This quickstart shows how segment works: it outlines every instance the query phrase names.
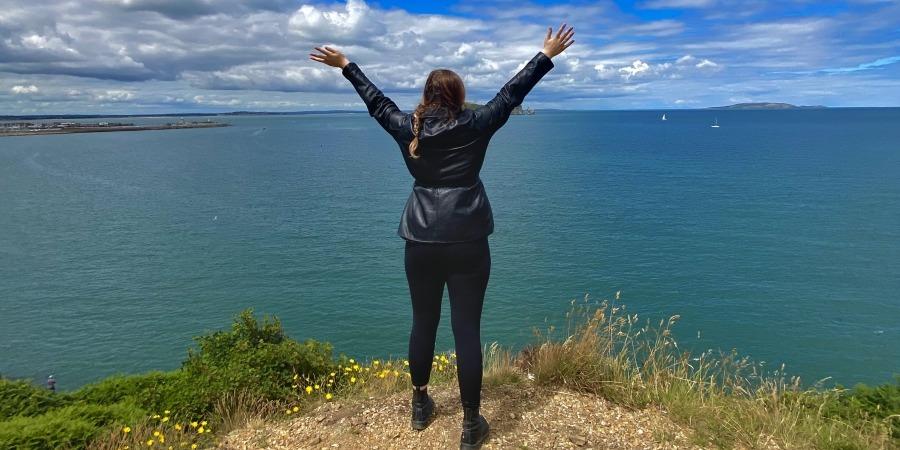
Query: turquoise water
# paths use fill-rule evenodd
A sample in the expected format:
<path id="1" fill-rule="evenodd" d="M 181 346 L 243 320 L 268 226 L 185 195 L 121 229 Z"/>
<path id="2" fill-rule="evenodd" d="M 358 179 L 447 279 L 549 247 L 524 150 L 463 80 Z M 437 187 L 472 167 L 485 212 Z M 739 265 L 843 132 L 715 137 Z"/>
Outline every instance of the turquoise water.
<path id="1" fill-rule="evenodd" d="M 532 327 L 563 318 L 573 298 L 610 298 L 619 289 L 630 311 L 655 319 L 681 314 L 676 333 L 681 345 L 694 349 L 731 348 L 811 381 L 826 377 L 845 384 L 886 382 L 900 367 L 900 109 L 840 109 L 792 111 L 669 111 L 666 123 L 659 120 L 660 112 L 541 112 L 534 116 L 513 116 L 493 139 L 482 176 L 495 210 L 496 232 L 491 238 L 493 265 L 484 314 L 483 339 L 517 346 L 530 342 Z M 402 262 L 403 241 L 394 233 L 412 183 L 393 142 L 366 113 L 229 118 L 228 128 L 0 138 L 0 374 L 41 380 L 53 372 L 66 390 L 114 373 L 177 368 L 193 336 L 227 326 L 232 316 L 247 307 L 279 316 L 292 337 L 321 339 L 354 356 L 404 354 L 411 312 Z M 437 347 L 452 348 L 447 302 Z M 716 117 L 722 128 L 708 127 Z"/>

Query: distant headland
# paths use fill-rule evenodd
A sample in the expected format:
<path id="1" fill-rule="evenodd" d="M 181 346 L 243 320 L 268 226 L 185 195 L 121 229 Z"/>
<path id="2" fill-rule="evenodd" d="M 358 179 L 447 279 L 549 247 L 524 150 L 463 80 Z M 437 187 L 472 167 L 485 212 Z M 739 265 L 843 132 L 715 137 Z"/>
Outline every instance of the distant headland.
<path id="1" fill-rule="evenodd" d="M 827 107 L 821 105 L 807 106 L 799 106 L 787 103 L 767 102 L 758 102 L 756 103 L 741 103 L 725 106 L 710 107 L 709 109 L 721 109 L 744 110 L 773 110 L 796 109 L 822 109 Z"/>
<path id="2" fill-rule="evenodd" d="M 221 127 L 228 126 L 228 123 L 210 121 L 189 121 L 179 120 L 178 122 L 162 124 L 138 125 L 131 123 L 109 122 L 105 121 L 93 123 L 73 122 L 14 122 L 0 123 L 0 137 L 11 136 L 26 136 L 56 134 L 90 133 L 103 132 L 138 131 Z"/>
<path id="3" fill-rule="evenodd" d="M 511 113 L 513 115 L 531 115 L 535 114 L 534 109 L 530 108 L 524 108 L 520 105 L 514 108 Z M 464 102 L 464 109 L 476 109 L 480 107 L 485 106 L 484 105 L 472 102 Z"/>

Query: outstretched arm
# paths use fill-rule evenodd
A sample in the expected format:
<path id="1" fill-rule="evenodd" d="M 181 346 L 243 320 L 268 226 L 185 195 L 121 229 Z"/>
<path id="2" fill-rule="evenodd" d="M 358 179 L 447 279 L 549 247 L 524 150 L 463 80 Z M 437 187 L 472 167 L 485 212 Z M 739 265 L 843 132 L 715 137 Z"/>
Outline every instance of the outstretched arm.
<path id="1" fill-rule="evenodd" d="M 543 49 L 539 52 L 514 76 L 504 86 L 493 99 L 483 106 L 475 110 L 475 122 L 480 129 L 494 132 L 506 123 L 513 109 L 521 104 L 525 97 L 545 74 L 555 66 L 550 59 L 559 54 L 571 45 L 575 40 L 568 40 L 575 35 L 572 26 L 566 32 L 564 22 L 554 38 L 552 34 L 552 27 L 548 27 L 548 31 L 544 41 Z"/>
<path id="2" fill-rule="evenodd" d="M 369 113 L 381 126 L 393 136 L 397 137 L 404 128 L 402 123 L 405 115 L 390 98 L 384 95 L 380 89 L 368 79 L 356 63 L 349 61 L 342 52 L 326 46 L 322 48 L 315 47 L 321 54 L 310 54 L 310 59 L 335 67 L 342 69 L 342 75 L 350 81 L 366 105 Z"/>

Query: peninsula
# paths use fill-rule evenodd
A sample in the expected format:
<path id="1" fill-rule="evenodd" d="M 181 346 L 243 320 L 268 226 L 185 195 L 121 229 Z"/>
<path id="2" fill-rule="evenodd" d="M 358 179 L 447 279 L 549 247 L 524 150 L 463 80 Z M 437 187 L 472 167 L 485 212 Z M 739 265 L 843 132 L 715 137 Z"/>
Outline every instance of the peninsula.
<path id="1" fill-rule="evenodd" d="M 80 122 L 10 122 L 0 123 L 0 137 L 9 136 L 25 136 L 40 135 L 86 133 L 103 132 L 134 131 L 163 130 L 195 128 L 211 128 L 228 126 L 229 124 L 221 122 L 205 121 L 187 121 L 181 120 L 174 123 L 138 125 L 131 123 L 109 122 L 84 123 Z"/>
<path id="2" fill-rule="evenodd" d="M 523 108 L 520 104 L 512 110 L 511 115 L 531 115 L 535 114 L 534 109 L 530 108 Z M 476 109 L 484 105 L 476 103 L 470 102 L 464 102 L 464 108 L 469 109 Z"/>

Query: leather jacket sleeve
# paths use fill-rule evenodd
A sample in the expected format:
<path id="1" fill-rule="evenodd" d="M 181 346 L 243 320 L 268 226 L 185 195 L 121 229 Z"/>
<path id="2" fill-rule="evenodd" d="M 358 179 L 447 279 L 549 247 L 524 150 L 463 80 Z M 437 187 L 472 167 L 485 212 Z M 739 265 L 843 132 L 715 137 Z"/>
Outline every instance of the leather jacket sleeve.
<path id="1" fill-rule="evenodd" d="M 342 70 L 342 75 L 350 81 L 366 105 L 369 113 L 382 127 L 397 140 L 405 128 L 403 123 L 406 116 L 389 97 L 385 96 L 382 91 L 369 80 L 355 62 L 349 62 Z"/>
<path id="2" fill-rule="evenodd" d="M 538 82 L 554 65 L 550 58 L 540 50 L 524 67 L 503 86 L 496 96 L 485 105 L 475 110 L 475 124 L 479 129 L 489 132 L 494 132 L 506 123 L 513 109 L 521 104 L 525 97 Z"/>

